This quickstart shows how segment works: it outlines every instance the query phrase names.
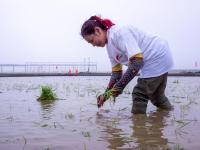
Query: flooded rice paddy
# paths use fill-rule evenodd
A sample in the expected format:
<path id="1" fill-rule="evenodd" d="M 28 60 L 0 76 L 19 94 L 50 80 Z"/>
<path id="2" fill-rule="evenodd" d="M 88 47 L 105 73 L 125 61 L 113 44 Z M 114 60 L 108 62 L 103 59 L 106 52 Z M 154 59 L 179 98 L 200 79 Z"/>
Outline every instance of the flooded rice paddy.
<path id="1" fill-rule="evenodd" d="M 136 83 L 136 78 L 126 87 L 123 94 L 118 97 L 115 103 L 111 101 L 106 102 L 103 108 L 98 109 L 96 105 L 96 95 L 104 91 L 109 80 L 109 77 L 18 77 L 16 78 L 12 77 L 10 78 L 0 78 L 0 150 L 95 150 L 114 150 L 119 149 L 130 150 L 134 149 L 143 150 L 155 150 L 159 149 L 174 150 L 187 149 L 196 150 L 200 149 L 200 93 L 200 78 L 196 77 L 169 77 L 166 94 L 171 102 L 174 106 L 174 110 L 169 112 L 157 110 L 149 101 L 147 115 L 131 115 L 132 100 L 131 95 L 132 89 Z M 51 85 L 60 99 L 50 103 L 43 103 L 36 100 L 40 94 L 40 85 Z"/>

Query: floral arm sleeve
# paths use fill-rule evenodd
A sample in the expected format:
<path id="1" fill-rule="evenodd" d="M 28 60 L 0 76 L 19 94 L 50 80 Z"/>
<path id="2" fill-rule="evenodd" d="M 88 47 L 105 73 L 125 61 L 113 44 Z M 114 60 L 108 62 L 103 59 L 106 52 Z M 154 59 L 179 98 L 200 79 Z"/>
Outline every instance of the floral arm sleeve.
<path id="1" fill-rule="evenodd" d="M 122 65 L 120 64 L 118 64 L 112 68 L 112 72 L 110 80 L 108 85 L 106 91 L 112 89 L 115 84 L 116 83 L 121 79 L 122 75 Z"/>
<path id="2" fill-rule="evenodd" d="M 129 60 L 128 68 L 119 81 L 117 81 L 115 85 L 113 87 L 110 92 L 110 96 L 116 97 L 120 94 L 121 94 L 123 90 L 130 81 L 137 75 L 138 71 L 142 68 L 143 64 L 143 56 L 140 52 L 139 54 L 132 56 Z"/>

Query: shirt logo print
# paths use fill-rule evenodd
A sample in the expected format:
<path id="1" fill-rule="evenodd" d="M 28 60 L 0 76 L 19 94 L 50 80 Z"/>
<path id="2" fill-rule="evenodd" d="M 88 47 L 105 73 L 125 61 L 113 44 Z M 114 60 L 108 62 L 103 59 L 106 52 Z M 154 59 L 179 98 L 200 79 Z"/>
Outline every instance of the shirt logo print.
<path id="1" fill-rule="evenodd" d="M 122 57 L 122 55 L 116 55 L 116 58 L 119 62 Z"/>

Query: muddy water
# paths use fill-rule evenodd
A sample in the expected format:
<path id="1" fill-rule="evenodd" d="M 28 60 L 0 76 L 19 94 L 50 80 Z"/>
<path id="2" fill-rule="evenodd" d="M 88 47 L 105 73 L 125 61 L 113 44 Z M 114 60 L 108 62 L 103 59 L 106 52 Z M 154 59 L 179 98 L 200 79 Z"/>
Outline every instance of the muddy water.
<path id="1" fill-rule="evenodd" d="M 193 149 L 191 150 L 200 149 L 200 132 L 199 128 L 200 124 L 200 101 L 200 78 L 191 77 L 169 77 L 166 94 L 174 106 L 174 110 L 170 112 L 162 111 L 158 110 L 149 102 L 146 115 L 131 115 L 131 108 L 132 102 L 131 95 L 132 89 L 136 82 L 135 78 L 126 88 L 123 94 L 119 96 L 115 103 L 109 101 L 99 110 L 96 105 L 96 95 L 103 92 L 109 80 L 109 77 L 33 77 L 21 78 L 17 78 L 0 78 L 0 150 L 66 150 L 95 150 L 136 149 L 173 149 Z M 40 85 L 51 85 L 60 99 L 52 103 L 43 103 L 36 101 L 40 93 Z"/>

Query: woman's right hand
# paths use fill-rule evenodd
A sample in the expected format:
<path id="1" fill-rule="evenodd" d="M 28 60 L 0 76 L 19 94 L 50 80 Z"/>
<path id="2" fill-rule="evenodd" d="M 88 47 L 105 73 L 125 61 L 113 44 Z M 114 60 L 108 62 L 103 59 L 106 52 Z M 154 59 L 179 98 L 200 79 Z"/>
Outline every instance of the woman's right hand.
<path id="1" fill-rule="evenodd" d="M 97 99 L 97 104 L 98 108 L 102 107 L 104 103 L 106 100 L 105 94 L 102 94 L 98 96 Z"/>

